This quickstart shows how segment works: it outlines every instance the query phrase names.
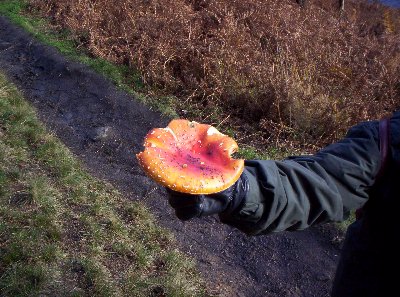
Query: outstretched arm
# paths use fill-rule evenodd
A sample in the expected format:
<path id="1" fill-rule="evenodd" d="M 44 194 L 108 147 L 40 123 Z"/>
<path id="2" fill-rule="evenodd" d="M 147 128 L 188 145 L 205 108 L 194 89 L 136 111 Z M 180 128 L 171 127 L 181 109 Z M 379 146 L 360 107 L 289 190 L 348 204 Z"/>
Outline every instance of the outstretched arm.
<path id="1" fill-rule="evenodd" d="M 240 207 L 234 212 L 228 214 L 224 213 L 220 214 L 221 221 L 237 228 L 248 234 L 262 234 L 287 230 L 300 230 L 321 222 L 336 221 L 341 221 L 345 219 L 350 211 L 361 207 L 368 199 L 370 187 L 374 184 L 375 178 L 380 166 L 380 157 L 378 135 L 378 121 L 362 123 L 350 129 L 346 137 L 340 141 L 328 146 L 314 155 L 308 156 L 291 157 L 282 161 L 262 160 L 256 160 L 246 161 L 245 174 L 249 183 L 249 189 Z"/>

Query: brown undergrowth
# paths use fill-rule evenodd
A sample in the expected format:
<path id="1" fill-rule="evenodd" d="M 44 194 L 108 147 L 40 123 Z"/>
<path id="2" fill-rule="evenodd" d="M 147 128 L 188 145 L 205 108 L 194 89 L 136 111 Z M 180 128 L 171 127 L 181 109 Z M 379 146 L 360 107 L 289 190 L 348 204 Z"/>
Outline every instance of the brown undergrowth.
<path id="1" fill-rule="evenodd" d="M 295 1 L 272 0 L 268 1 L 250 0 L 233 1 L 227 0 L 125 0 L 116 2 L 103 0 L 94 1 L 84 0 L 30 0 L 31 7 L 49 15 L 60 27 L 70 29 L 82 45 L 88 48 L 93 55 L 130 66 L 140 71 L 144 81 L 157 94 L 177 96 L 175 106 L 180 116 L 202 121 L 225 121 L 246 135 L 258 133 L 256 138 L 297 147 L 312 144 L 314 148 L 332 141 L 343 135 L 349 126 L 363 120 L 378 118 L 400 107 L 400 11 L 365 1 L 346 1 L 345 11 L 340 14 L 336 1 L 309 0 L 305 8 L 299 7 Z"/>

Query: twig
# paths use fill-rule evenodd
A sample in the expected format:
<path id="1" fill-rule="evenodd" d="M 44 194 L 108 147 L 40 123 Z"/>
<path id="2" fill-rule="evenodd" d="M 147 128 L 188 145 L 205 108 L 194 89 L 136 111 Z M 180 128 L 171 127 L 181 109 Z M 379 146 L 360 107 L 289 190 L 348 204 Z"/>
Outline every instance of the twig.
<path id="1" fill-rule="evenodd" d="M 220 122 L 217 126 L 217 128 L 228 119 L 231 115 L 228 115 L 227 117 Z"/>

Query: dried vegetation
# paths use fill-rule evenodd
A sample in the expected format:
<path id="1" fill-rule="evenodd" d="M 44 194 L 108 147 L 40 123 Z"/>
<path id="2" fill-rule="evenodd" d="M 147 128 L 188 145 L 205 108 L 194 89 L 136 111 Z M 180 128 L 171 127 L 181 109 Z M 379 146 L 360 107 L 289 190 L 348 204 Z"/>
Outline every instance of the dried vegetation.
<path id="1" fill-rule="evenodd" d="M 87 0 L 30 0 L 31 6 L 49 15 L 61 28 L 68 28 L 74 33 L 81 44 L 88 48 L 93 55 L 133 67 L 141 72 L 144 81 L 156 94 L 173 95 L 178 99 L 177 107 L 180 115 L 203 121 L 220 121 L 248 135 L 257 134 L 254 139 L 292 145 L 297 147 L 311 144 L 321 146 L 343 135 L 349 126 L 366 119 L 376 119 L 400 106 L 400 11 L 361 0 L 346 1 L 345 13 L 339 13 L 337 1 L 310 0 L 305 8 L 299 7 L 294 0 L 242 0 L 238 1 L 222 0 L 125 0 L 116 2 L 104 0 L 91 1 Z"/>

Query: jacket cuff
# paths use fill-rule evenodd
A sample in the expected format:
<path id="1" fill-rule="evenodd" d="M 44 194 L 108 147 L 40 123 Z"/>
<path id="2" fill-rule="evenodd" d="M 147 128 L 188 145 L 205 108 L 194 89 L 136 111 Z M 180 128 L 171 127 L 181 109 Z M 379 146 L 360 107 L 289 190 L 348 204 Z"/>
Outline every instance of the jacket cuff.
<path id="1" fill-rule="evenodd" d="M 262 230 L 258 230 L 257 224 L 262 217 L 263 211 L 264 206 L 260 198 L 261 197 L 258 183 L 254 175 L 250 171 L 245 168 L 245 170 L 242 175 L 244 177 L 244 181 L 246 190 L 241 193 L 243 197 L 241 199 L 240 204 L 233 211 L 220 213 L 219 216 L 221 222 L 236 228 L 249 235 L 254 235 L 258 234 Z"/>

